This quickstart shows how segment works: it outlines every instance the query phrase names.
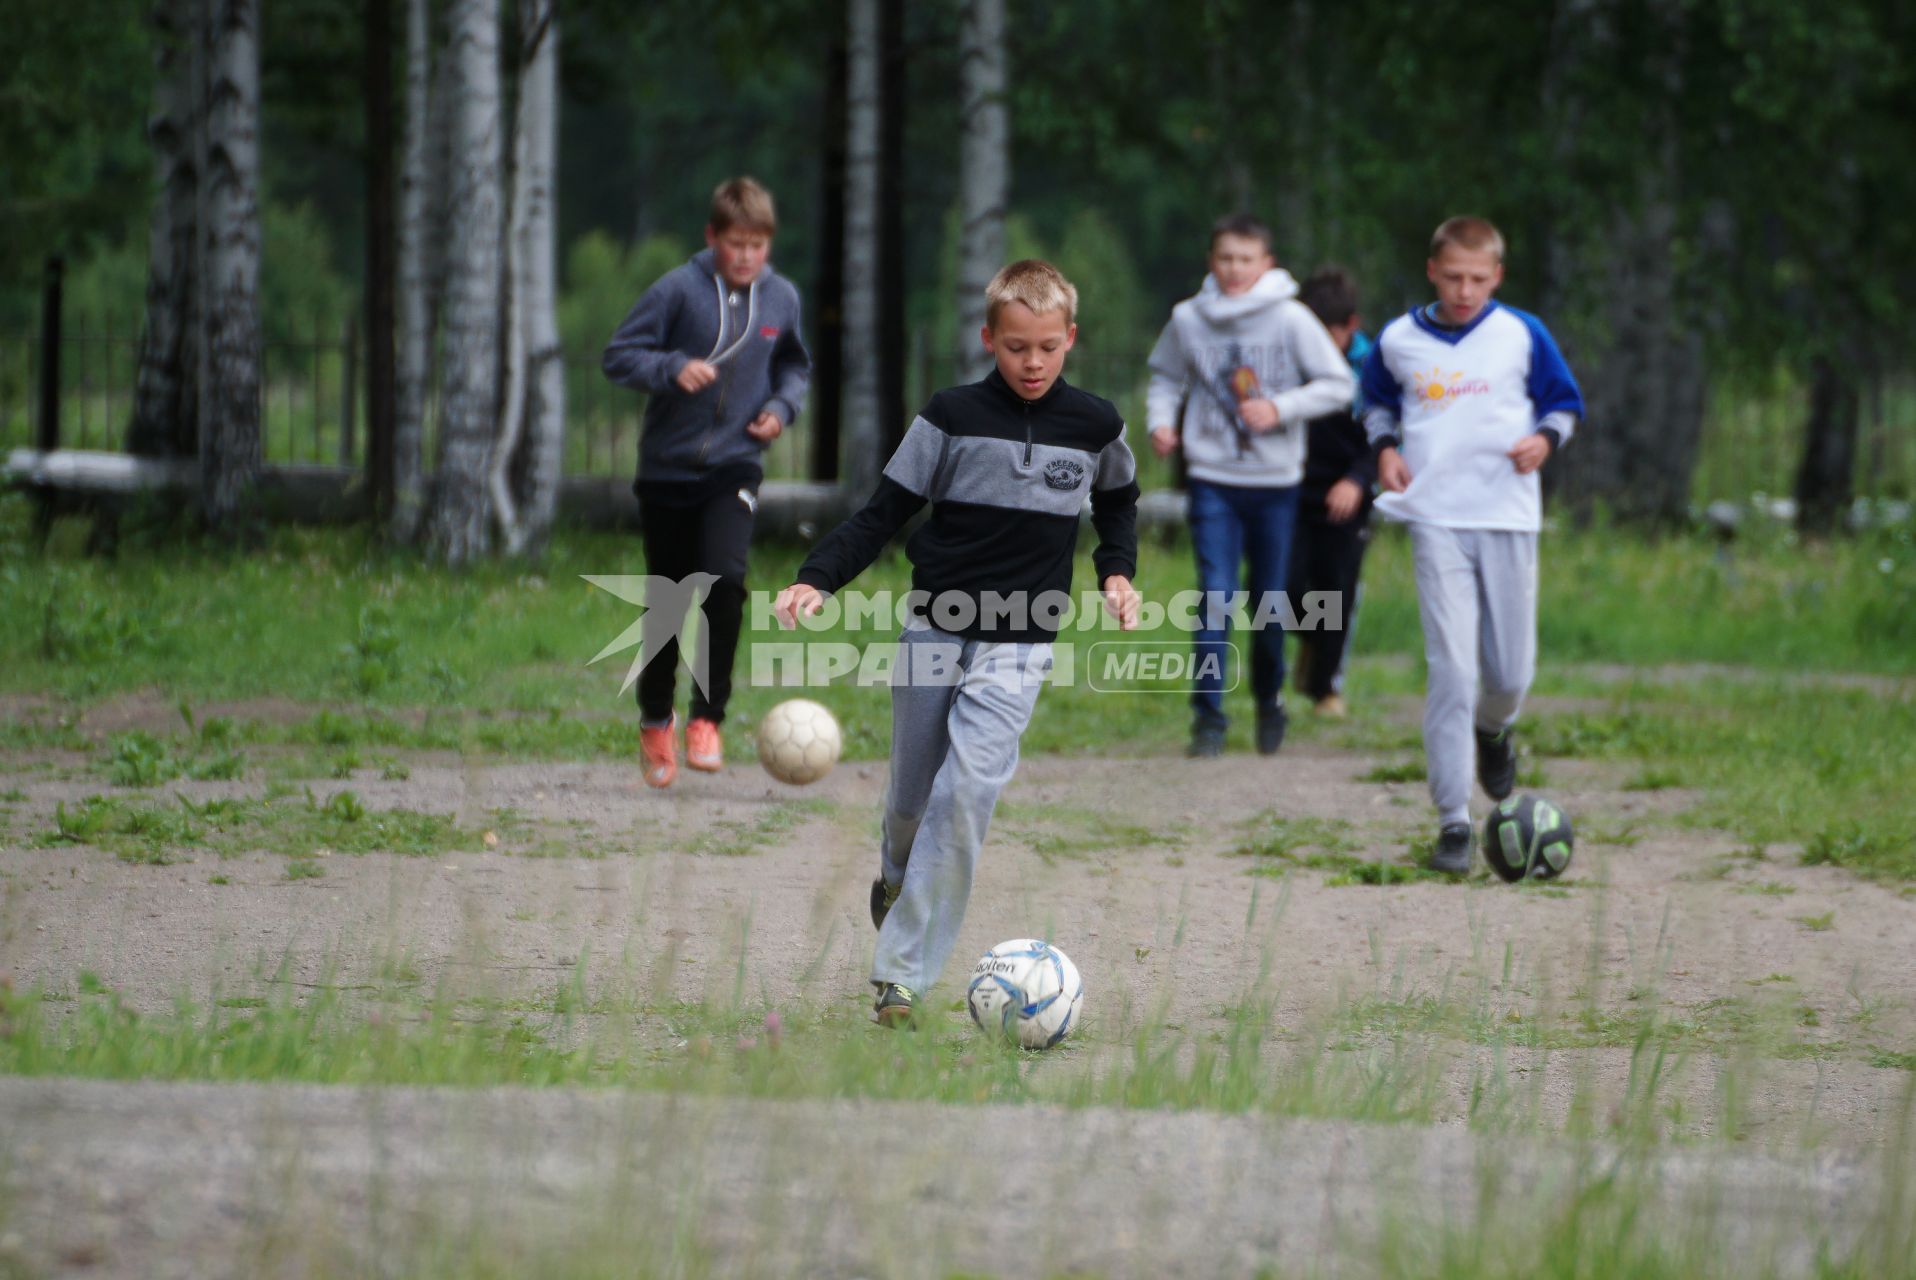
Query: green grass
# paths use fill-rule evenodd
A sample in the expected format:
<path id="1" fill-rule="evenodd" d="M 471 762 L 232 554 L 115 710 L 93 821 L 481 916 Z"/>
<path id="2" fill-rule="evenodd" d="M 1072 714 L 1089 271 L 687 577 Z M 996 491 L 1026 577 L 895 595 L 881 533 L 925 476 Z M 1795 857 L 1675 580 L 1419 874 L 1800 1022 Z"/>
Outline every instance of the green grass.
<path id="1" fill-rule="evenodd" d="M 819 798 L 775 802 L 749 820 L 720 820 L 707 824 L 693 840 L 689 852 L 698 855 L 727 856 L 745 856 L 759 851 L 810 818 L 832 816 L 838 809 L 833 802 Z"/>
<path id="2" fill-rule="evenodd" d="M 182 794 L 169 803 L 137 801 L 119 796 L 93 795 L 69 808 L 63 801 L 56 805 L 53 826 L 33 838 L 38 846 L 86 845 L 104 849 L 130 862 L 164 865 L 198 850 L 225 856 L 260 850 L 307 858 L 319 852 L 357 854 L 379 851 L 424 857 L 481 846 L 483 833 L 460 829 L 451 817 L 399 809 L 370 811 L 352 791 L 340 791 L 322 801 L 308 791 L 297 795 L 279 794 L 260 799 L 220 798 L 196 802 Z M 507 812 L 494 813 L 495 825 L 509 826 L 516 820 Z"/>
<path id="3" fill-rule="evenodd" d="M 587 667 L 586 660 L 631 621 L 632 609 L 578 576 L 643 570 L 634 538 L 563 532 L 542 565 L 493 564 L 453 576 L 354 532 L 277 529 L 254 554 L 133 541 L 111 562 L 31 549 L 25 501 L 0 499 L 0 691 L 51 697 L 0 725 L 0 749 L 29 755 L 79 750 L 104 779 L 134 785 L 263 768 L 274 778 L 405 773 L 407 751 L 568 759 L 629 759 L 634 735 L 629 696 L 618 693 L 628 656 Z M 1916 672 L 1916 560 L 1906 531 L 1804 546 L 1770 534 L 1742 540 L 1724 557 L 1705 539 L 1646 541 L 1605 529 L 1545 535 L 1538 691 L 1599 699 L 1601 708 L 1533 714 L 1522 725 L 1531 786 L 1553 757 L 1615 761 L 1629 786 L 1700 793 L 1684 821 L 1724 827 L 1747 839 L 1800 846 L 1806 859 L 1888 877 L 1916 877 L 1916 798 L 1901 781 L 1916 774 L 1916 706 L 1908 687 L 1807 680 L 1821 672 Z M 1416 748 L 1416 725 L 1378 712 L 1381 700 L 1421 694 L 1420 638 L 1405 539 L 1383 529 L 1368 556 L 1360 642 L 1351 675 L 1356 716 L 1335 726 L 1297 717 L 1298 739 L 1376 753 Z M 1023 743 L 1027 753 L 1161 757 L 1184 740 L 1188 711 L 1181 698 L 1100 692 L 1084 683 L 1047 689 Z M 846 681 L 809 691 L 840 717 L 848 761 L 882 759 L 889 742 L 887 691 Z M 140 690 L 183 705 L 182 730 L 105 736 L 82 730 L 78 713 L 101 699 Z M 793 638 L 770 630 L 747 633 L 728 746 L 732 759 L 750 759 L 750 725 L 788 690 L 750 685 L 751 643 Z M 1188 549 L 1175 538 L 1144 541 L 1138 581 L 1156 598 L 1192 583 Z M 790 578 L 801 551 L 769 546 L 755 551 L 754 582 L 768 589 Z M 859 579 L 861 590 L 904 589 L 908 567 L 891 553 Z M 1249 749 L 1249 692 L 1231 694 L 1234 751 Z M 198 726 L 192 708 L 270 697 L 278 710 L 227 709 Z M 1379 764 L 1371 777 L 1414 781 L 1416 761 Z M 1134 638 L 1180 648 L 1186 638 L 1168 626 Z M 819 640 L 854 638 L 840 626 L 816 634 Z M 1693 665 L 1729 663 L 1750 675 Z M 1069 633 L 1093 642 L 1114 632 Z"/>

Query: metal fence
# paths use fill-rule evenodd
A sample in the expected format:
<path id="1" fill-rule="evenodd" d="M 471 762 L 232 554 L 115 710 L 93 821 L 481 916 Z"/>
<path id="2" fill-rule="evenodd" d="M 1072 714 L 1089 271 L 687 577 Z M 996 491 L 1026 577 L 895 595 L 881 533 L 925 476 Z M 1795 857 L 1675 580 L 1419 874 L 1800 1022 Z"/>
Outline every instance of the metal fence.
<path id="1" fill-rule="evenodd" d="M 268 462 L 364 466 L 363 344 L 352 323 L 337 327 L 319 321 L 264 343 L 261 398 L 262 451 Z M 1787 495 L 1793 491 L 1807 406 L 1804 392 L 1786 385 L 1754 394 L 1719 390 L 1709 406 L 1693 493 L 1700 504 L 1719 497 L 1743 501 L 1754 494 Z M 139 338 L 82 315 L 69 315 L 60 336 L 59 440 L 65 447 L 114 450 L 122 448 L 135 401 Z M 600 375 L 597 349 L 566 353 L 568 415 L 564 470 L 566 475 L 625 477 L 635 473 L 643 396 L 609 383 Z M 1857 460 L 1856 493 L 1864 498 L 1916 497 L 1916 378 L 1886 381 L 1866 396 Z M 1102 352 L 1085 343 L 1072 353 L 1067 372 L 1072 381 L 1115 402 L 1131 426 L 1144 487 L 1170 485 L 1172 472 L 1144 445 L 1146 365 L 1142 353 Z M 0 335 L 0 449 L 34 444 L 39 429 L 41 338 L 37 331 Z M 930 351 L 922 335 L 913 335 L 905 373 L 906 416 L 956 377 L 952 356 Z M 809 477 L 811 441 L 803 421 L 766 451 L 767 477 L 794 480 Z M 432 457 L 437 406 L 429 406 L 426 449 Z"/>

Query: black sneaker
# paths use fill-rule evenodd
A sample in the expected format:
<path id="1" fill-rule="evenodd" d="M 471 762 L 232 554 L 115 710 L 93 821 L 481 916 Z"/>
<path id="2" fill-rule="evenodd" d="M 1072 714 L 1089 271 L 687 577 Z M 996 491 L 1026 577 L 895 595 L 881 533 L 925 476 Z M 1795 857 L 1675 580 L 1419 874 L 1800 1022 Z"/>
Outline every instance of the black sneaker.
<path id="1" fill-rule="evenodd" d="M 1257 751 L 1263 755 L 1274 755 L 1281 749 L 1289 719 L 1282 703 L 1267 712 L 1260 712 L 1257 719 L 1255 738 Z"/>
<path id="2" fill-rule="evenodd" d="M 1511 795 L 1516 781 L 1517 757 L 1511 731 L 1508 727 L 1497 733 L 1488 733 L 1480 729 L 1476 730 L 1477 776 L 1486 794 L 1493 800 L 1502 800 Z"/>
<path id="3" fill-rule="evenodd" d="M 1471 868 L 1472 854 L 1470 825 L 1463 823 L 1453 823 L 1442 827 L 1429 864 L 1431 870 L 1456 875 L 1468 874 Z"/>
<path id="4" fill-rule="evenodd" d="M 887 885 L 881 876 L 872 882 L 870 901 L 871 916 L 875 928 L 881 928 L 884 920 L 890 908 L 897 900 L 902 890 L 902 885 L 894 887 Z"/>
<path id="5" fill-rule="evenodd" d="M 1190 758 L 1215 758 L 1223 754 L 1226 732 L 1225 724 L 1201 719 L 1194 724 L 1186 756 Z"/>
<path id="6" fill-rule="evenodd" d="M 886 983 L 881 986 L 874 1003 L 875 1019 L 881 1026 L 894 1029 L 916 1027 L 916 996 L 910 988 L 895 983 Z"/>

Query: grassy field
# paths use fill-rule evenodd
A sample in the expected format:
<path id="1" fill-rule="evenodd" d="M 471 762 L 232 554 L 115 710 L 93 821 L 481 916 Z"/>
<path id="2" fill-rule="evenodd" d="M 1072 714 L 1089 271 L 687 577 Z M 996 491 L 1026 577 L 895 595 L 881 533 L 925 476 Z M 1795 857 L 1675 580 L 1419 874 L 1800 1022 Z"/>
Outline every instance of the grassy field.
<path id="1" fill-rule="evenodd" d="M 243 769 L 249 747 L 299 748 L 301 759 L 275 765 L 286 777 L 319 776 L 412 749 L 559 759 L 626 758 L 633 746 L 629 706 L 618 692 L 630 652 L 589 667 L 586 662 L 629 623 L 635 611 L 580 576 L 643 572 L 635 539 L 568 534 L 538 569 L 498 564 L 455 578 L 350 533 L 282 530 L 260 555 L 131 546 L 113 561 L 29 552 L 26 503 L 0 504 L 0 691 L 48 699 L 0 728 L 0 747 L 69 746 L 100 753 L 105 778 L 153 781 Z M 1702 539 L 1639 540 L 1605 530 L 1546 536 L 1537 695 L 1582 696 L 1589 709 L 1533 714 L 1525 734 L 1536 756 L 1622 760 L 1639 766 L 1642 785 L 1703 787 L 1697 820 L 1874 874 L 1916 877 L 1916 719 L 1916 553 L 1907 530 L 1808 546 L 1777 530 L 1724 549 Z M 1082 681 L 1048 691 L 1025 741 L 1030 752 L 1121 754 L 1182 740 L 1187 713 L 1180 696 L 1108 697 Z M 1415 695 L 1422 689 L 1421 650 L 1406 540 L 1386 529 L 1368 557 L 1352 681 L 1370 693 Z M 844 681 L 811 692 L 840 715 L 849 759 L 881 759 L 888 747 L 885 690 Z M 86 705 L 137 693 L 182 708 L 176 732 L 92 739 L 72 727 Z M 1190 586 L 1188 552 L 1176 542 L 1145 545 L 1138 582 L 1152 599 Z M 769 627 L 747 632 L 734 708 L 743 725 L 790 692 L 747 682 L 753 646 L 794 639 Z M 754 562 L 755 583 L 769 592 L 790 578 L 802 552 L 766 547 Z M 1378 746 L 1379 722 L 1362 715 L 1344 727 L 1298 725 L 1347 745 Z M 859 580 L 861 590 L 905 590 L 904 561 L 890 555 Z M 803 639 L 885 641 L 889 633 L 824 628 Z M 1129 637 L 1179 651 L 1183 637 L 1168 625 Z M 1248 741 L 1248 695 L 1237 692 L 1238 736 Z M 727 745 L 735 759 L 749 759 L 750 744 L 736 732 Z M 241 708 L 200 724 L 208 704 Z M 1116 633 L 1074 632 L 1081 645 Z"/>

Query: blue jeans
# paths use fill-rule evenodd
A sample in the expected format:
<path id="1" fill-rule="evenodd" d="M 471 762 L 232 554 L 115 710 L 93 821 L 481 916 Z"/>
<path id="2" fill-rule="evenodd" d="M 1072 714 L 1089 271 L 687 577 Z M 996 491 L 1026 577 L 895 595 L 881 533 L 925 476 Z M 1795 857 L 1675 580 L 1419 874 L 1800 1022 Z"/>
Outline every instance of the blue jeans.
<path id="1" fill-rule="evenodd" d="M 1199 584 L 1207 599 L 1194 647 L 1198 671 L 1191 702 L 1198 720 L 1221 725 L 1227 722 L 1222 710 L 1228 617 L 1212 612 L 1208 603 L 1248 587 L 1248 613 L 1254 618 L 1266 594 L 1285 592 L 1297 509 L 1297 487 L 1237 487 L 1193 479 L 1189 483 L 1188 517 L 1196 556 Z M 1250 677 L 1257 708 L 1263 714 L 1278 706 L 1285 674 L 1285 629 L 1274 623 L 1255 630 L 1250 643 Z M 1244 586 L 1240 587 L 1240 564 L 1249 562 Z"/>

